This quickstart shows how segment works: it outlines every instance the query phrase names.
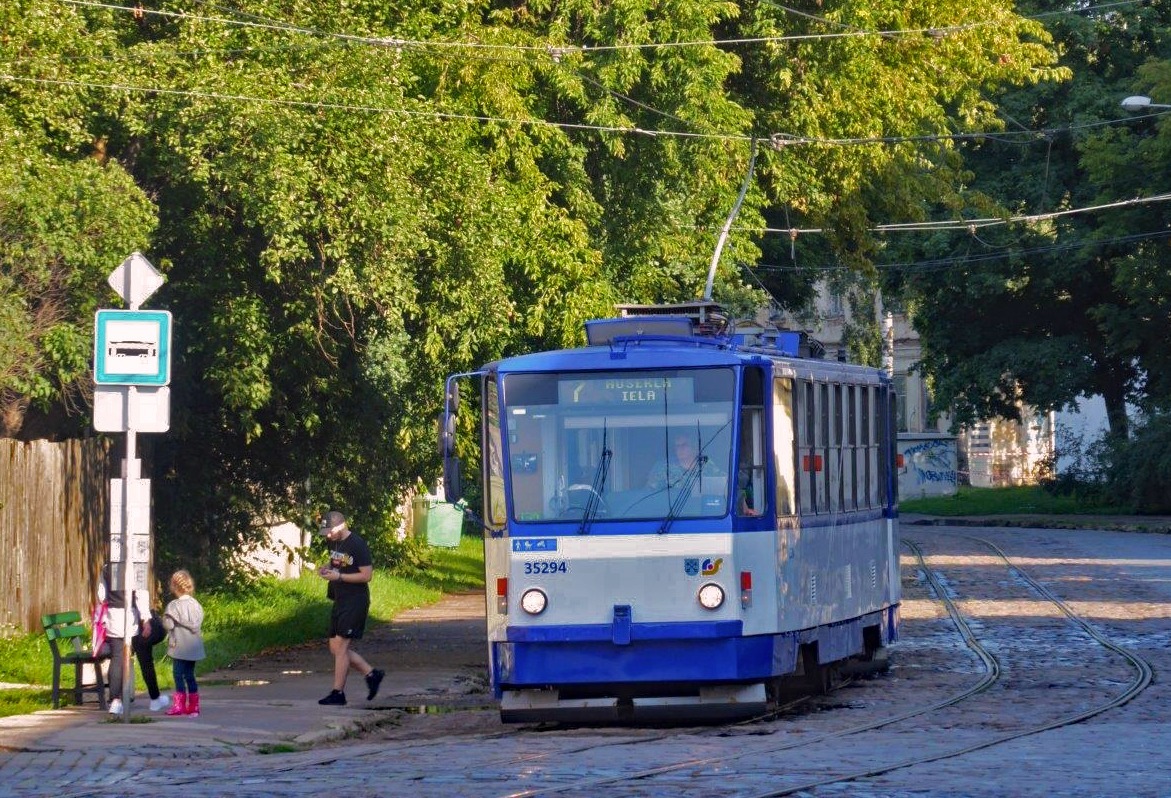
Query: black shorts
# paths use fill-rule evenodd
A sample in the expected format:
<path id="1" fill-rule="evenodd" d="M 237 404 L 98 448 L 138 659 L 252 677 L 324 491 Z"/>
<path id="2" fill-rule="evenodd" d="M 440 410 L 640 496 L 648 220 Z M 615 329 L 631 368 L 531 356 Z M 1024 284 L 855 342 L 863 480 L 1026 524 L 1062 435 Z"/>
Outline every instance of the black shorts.
<path id="1" fill-rule="evenodd" d="M 369 605 L 368 601 L 335 602 L 330 617 L 328 637 L 340 637 L 357 640 L 362 637 L 367 618 Z"/>

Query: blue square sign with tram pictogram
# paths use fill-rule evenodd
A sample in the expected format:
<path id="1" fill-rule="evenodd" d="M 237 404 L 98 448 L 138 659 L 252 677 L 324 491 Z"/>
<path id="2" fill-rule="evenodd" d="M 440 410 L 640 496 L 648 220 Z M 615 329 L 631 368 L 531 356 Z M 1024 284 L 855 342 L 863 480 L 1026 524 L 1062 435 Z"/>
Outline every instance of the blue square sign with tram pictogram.
<path id="1" fill-rule="evenodd" d="M 166 311 L 119 310 L 105 309 L 95 313 L 94 382 L 99 385 L 167 386 L 170 378 L 171 313 Z"/>

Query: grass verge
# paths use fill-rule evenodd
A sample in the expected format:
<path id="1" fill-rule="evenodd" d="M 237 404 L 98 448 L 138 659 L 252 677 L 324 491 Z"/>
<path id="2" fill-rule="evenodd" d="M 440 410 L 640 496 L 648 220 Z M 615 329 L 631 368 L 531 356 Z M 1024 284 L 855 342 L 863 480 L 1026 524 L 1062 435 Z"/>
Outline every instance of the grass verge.
<path id="1" fill-rule="evenodd" d="M 977 488 L 961 486 L 955 495 L 902 500 L 898 503 L 900 512 L 944 516 L 977 516 L 1015 514 L 1104 514 L 1125 513 L 1122 508 L 1086 504 L 1077 497 L 1053 495 L 1039 486 L 1019 486 L 999 488 Z"/>
<path id="2" fill-rule="evenodd" d="M 311 573 L 295 580 L 264 579 L 244 589 L 196 591 L 205 612 L 204 633 L 208 657 L 197 666 L 199 674 L 218 670 L 251 655 L 323 639 L 330 611 L 323 581 Z M 377 569 L 371 587 L 370 625 L 388 622 L 401 611 L 434 603 L 445 594 L 483 588 L 483 549 L 480 537 L 464 535 L 457 548 L 428 548 L 428 563 L 408 573 L 390 573 Z M 0 718 L 51 708 L 52 655 L 43 633 L 0 637 L 0 683 L 27 685 L 0 689 Z M 156 646 L 156 668 L 162 690 L 173 688 L 169 659 L 164 661 L 165 645 Z M 62 673 L 63 684 L 72 687 L 72 667 Z M 71 691 L 63 686 L 66 703 L 72 699 Z M 145 689 L 139 677 L 138 690 Z"/>

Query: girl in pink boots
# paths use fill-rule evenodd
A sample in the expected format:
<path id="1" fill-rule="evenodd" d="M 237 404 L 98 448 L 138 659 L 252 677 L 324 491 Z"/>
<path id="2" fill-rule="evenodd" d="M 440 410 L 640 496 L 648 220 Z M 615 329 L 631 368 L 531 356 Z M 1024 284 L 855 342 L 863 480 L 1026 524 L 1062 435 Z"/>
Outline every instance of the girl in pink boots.
<path id="1" fill-rule="evenodd" d="M 195 584 L 190 574 L 187 570 L 177 570 L 169 581 L 170 592 L 177 597 L 167 605 L 163 617 L 163 625 L 169 632 L 167 653 L 172 659 L 175 688 L 174 699 L 166 714 L 170 716 L 183 715 L 198 717 L 200 713 L 199 693 L 195 677 L 195 663 L 205 657 L 205 649 L 201 631 L 204 613 L 202 607 L 194 597 Z"/>

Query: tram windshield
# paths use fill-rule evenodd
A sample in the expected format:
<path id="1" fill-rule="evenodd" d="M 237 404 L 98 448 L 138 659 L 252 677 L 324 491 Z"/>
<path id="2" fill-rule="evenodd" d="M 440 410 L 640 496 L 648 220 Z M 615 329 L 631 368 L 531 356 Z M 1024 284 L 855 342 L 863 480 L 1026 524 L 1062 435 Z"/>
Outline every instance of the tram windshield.
<path id="1" fill-rule="evenodd" d="M 734 417 L 735 378 L 731 368 L 708 368 L 606 373 L 510 374 L 503 378 L 502 403 L 507 437 L 508 469 L 514 519 L 529 522 L 577 520 L 584 524 L 619 519 L 661 519 L 719 517 L 728 513 L 732 474 L 730 462 Z"/>

